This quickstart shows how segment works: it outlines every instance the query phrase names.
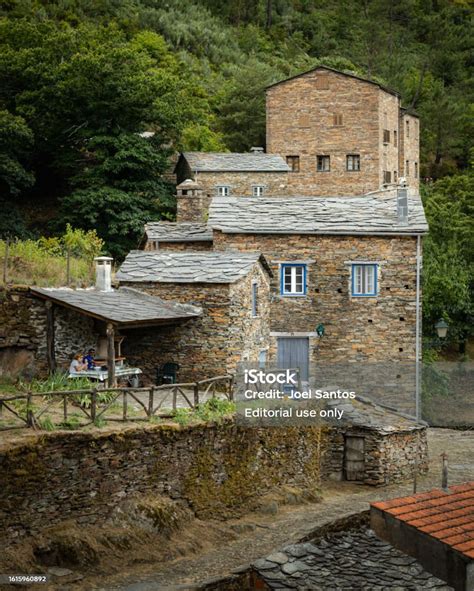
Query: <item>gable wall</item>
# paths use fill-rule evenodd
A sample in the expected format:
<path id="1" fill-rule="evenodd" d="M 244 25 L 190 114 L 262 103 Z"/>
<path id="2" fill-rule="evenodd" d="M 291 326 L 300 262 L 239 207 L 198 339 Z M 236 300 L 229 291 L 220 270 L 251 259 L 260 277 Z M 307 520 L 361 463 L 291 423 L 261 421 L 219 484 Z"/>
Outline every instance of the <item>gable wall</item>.
<path id="1" fill-rule="evenodd" d="M 379 188 L 380 168 L 379 104 L 380 90 L 378 86 L 336 73 L 316 71 L 268 89 L 266 102 L 267 124 L 267 152 L 280 154 L 284 158 L 288 155 L 300 155 L 300 173 L 289 173 L 289 184 L 294 194 L 309 195 L 344 195 L 361 194 Z M 346 172 L 346 154 L 361 154 L 361 172 Z M 316 172 L 316 158 L 318 154 L 331 155 L 331 172 Z M 334 125 L 334 114 L 342 114 L 343 126 Z M 323 77 L 329 88 L 318 88 L 319 82 Z"/>
<path id="2" fill-rule="evenodd" d="M 182 382 L 201 380 L 235 371 L 236 364 L 245 357 L 250 358 L 261 348 L 268 347 L 269 324 L 268 319 L 269 283 L 260 265 L 255 265 L 254 270 L 244 278 L 234 284 L 143 283 L 139 284 L 124 282 L 120 285 L 128 285 L 164 299 L 197 305 L 203 307 L 203 316 L 171 326 L 150 327 L 145 329 L 121 330 L 127 337 L 123 344 L 123 352 L 131 365 L 136 365 L 144 371 L 147 380 L 154 381 L 158 365 L 170 361 L 177 362 L 180 366 L 178 381 Z M 251 317 L 251 284 L 254 280 L 258 282 L 261 305 L 261 315 L 257 318 Z"/>

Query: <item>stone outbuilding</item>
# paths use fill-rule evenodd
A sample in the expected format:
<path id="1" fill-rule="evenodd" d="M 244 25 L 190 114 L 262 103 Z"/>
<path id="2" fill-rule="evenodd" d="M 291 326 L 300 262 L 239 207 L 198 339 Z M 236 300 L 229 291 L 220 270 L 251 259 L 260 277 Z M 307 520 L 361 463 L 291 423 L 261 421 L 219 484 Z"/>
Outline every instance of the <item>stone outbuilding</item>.
<path id="1" fill-rule="evenodd" d="M 200 307 L 203 315 L 178 328 L 164 332 L 138 328 L 123 346 L 128 359 L 134 359 L 151 379 L 156 366 L 164 362 L 173 361 L 180 365 L 179 381 L 189 381 L 222 375 L 235 371 L 238 362 L 257 358 L 261 352 L 268 350 L 270 286 L 272 272 L 264 257 L 257 252 L 157 251 L 130 251 L 116 276 L 122 286 L 131 286 L 154 296 Z"/>

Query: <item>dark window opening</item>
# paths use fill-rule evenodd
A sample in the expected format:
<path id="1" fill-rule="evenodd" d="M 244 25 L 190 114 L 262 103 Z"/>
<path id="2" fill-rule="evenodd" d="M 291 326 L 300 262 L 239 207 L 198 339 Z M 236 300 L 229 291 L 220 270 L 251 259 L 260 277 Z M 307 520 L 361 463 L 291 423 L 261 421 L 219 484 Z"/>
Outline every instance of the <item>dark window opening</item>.
<path id="1" fill-rule="evenodd" d="M 326 172 L 330 171 L 330 156 L 326 155 L 318 155 L 317 158 L 317 171 L 320 172 Z"/>
<path id="2" fill-rule="evenodd" d="M 295 155 L 288 155 L 290 156 L 286 156 L 286 161 L 289 167 L 291 172 L 299 172 L 300 170 L 300 160 L 299 156 Z"/>

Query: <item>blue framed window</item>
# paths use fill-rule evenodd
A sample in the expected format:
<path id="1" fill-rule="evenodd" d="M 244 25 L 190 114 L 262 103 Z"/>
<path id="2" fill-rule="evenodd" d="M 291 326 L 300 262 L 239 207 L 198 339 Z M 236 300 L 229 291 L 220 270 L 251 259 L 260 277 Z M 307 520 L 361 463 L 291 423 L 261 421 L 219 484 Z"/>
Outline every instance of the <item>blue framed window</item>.
<path id="1" fill-rule="evenodd" d="M 351 280 L 352 290 L 352 296 L 357 297 L 372 297 L 377 296 L 377 264 L 352 264 L 352 276 Z"/>
<path id="2" fill-rule="evenodd" d="M 281 265 L 280 293 L 284 296 L 304 296 L 306 293 L 306 283 L 307 269 L 305 264 L 296 264 L 286 263 Z"/>

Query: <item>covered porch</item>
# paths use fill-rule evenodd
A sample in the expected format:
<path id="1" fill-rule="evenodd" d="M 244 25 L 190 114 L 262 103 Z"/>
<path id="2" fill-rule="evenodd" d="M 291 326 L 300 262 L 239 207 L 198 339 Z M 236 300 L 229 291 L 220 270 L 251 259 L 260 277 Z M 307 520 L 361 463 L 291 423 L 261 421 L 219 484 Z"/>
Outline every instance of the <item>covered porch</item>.
<path id="1" fill-rule="evenodd" d="M 129 368 L 122 353 L 122 344 L 130 330 L 157 327 L 167 327 L 167 330 L 202 315 L 202 311 L 200 307 L 162 299 L 128 287 L 122 287 L 116 290 L 104 291 L 93 289 L 46 288 L 31 288 L 32 294 L 45 301 L 46 313 L 46 344 L 45 351 L 49 371 L 54 372 L 59 367 L 57 356 L 58 351 L 68 350 L 63 341 L 68 338 L 76 343 L 81 340 L 71 338 L 71 333 L 83 331 L 84 325 L 88 326 L 87 336 L 82 335 L 82 343 L 89 342 L 88 348 L 94 348 L 97 352 L 96 362 L 100 369 L 81 372 L 81 375 L 106 382 L 109 387 L 116 386 L 118 377 L 140 373 L 139 368 Z M 58 323 L 58 309 L 71 311 L 83 317 L 83 326 L 78 327 L 76 323 L 70 323 L 62 317 Z"/>

